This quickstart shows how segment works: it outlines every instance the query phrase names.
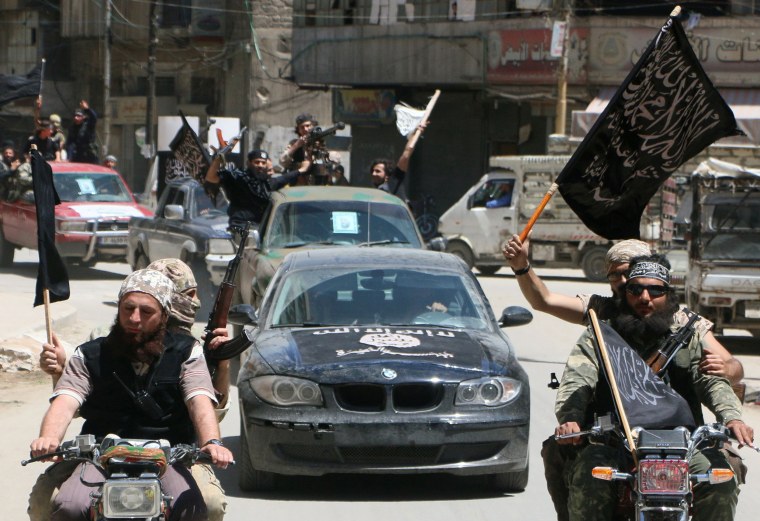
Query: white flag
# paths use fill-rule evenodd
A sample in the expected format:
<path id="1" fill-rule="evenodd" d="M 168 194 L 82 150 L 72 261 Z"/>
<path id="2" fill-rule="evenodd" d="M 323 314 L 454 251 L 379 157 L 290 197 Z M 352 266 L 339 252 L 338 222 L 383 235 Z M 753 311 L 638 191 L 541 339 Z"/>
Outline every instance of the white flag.
<path id="1" fill-rule="evenodd" d="M 393 107 L 396 114 L 396 124 L 399 131 L 403 136 L 408 137 L 418 126 L 422 121 L 425 111 L 423 110 L 415 109 L 403 103 L 398 103 Z"/>

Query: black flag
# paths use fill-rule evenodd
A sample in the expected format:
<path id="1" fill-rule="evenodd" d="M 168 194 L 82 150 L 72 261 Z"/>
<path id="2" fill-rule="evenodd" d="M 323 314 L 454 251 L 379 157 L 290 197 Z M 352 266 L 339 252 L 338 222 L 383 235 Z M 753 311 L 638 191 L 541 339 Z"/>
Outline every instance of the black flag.
<path id="1" fill-rule="evenodd" d="M 654 39 L 617 91 L 556 180 L 563 197 L 588 228 L 607 239 L 638 238 L 641 216 L 647 204 L 662 183 L 681 165 L 719 138 L 743 134 L 737 127 L 733 113 L 705 74 L 678 21 L 671 17 Z"/>
<path id="2" fill-rule="evenodd" d="M 180 112 L 183 124 L 171 143 L 170 148 L 172 152 L 173 159 L 167 167 L 166 172 L 166 180 L 181 177 L 191 177 L 202 182 L 208 169 L 211 164 L 211 159 L 207 151 L 202 144 L 196 133 L 188 123 L 183 113 Z"/>
<path id="3" fill-rule="evenodd" d="M 679 426 L 694 428 L 696 423 L 687 401 L 655 374 L 643 359 L 620 336 L 613 328 L 603 322 L 599 322 L 600 329 L 610 362 L 623 408 L 630 427 L 638 426 L 651 429 L 672 428 Z M 606 402 L 606 396 L 600 396 L 605 383 L 609 391 L 609 380 L 597 346 L 596 348 L 601 370 L 605 378 L 599 380 L 600 386 L 597 390 L 597 398 Z"/>
<path id="4" fill-rule="evenodd" d="M 40 92 L 42 68 L 41 64 L 39 64 L 25 76 L 15 75 L 0 75 L 0 106 L 20 98 L 38 96 Z"/>
<path id="5" fill-rule="evenodd" d="M 39 264 L 34 307 L 44 303 L 43 290 L 48 289 L 51 303 L 66 300 L 70 297 L 69 279 L 65 265 L 55 246 L 55 205 L 61 203 L 54 186 L 52 170 L 38 150 L 32 150 L 32 171 L 37 220 Z"/>

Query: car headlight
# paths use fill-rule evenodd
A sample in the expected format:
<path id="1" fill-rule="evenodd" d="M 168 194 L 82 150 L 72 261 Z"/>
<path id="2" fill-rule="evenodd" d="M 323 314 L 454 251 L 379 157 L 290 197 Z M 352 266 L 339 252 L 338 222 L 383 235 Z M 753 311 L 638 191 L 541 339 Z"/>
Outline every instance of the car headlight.
<path id="1" fill-rule="evenodd" d="M 465 381 L 460 383 L 457 389 L 455 405 L 477 405 L 496 406 L 505 404 L 513 400 L 519 395 L 522 385 L 520 381 L 506 377 L 485 377 L 478 379 Z"/>
<path id="2" fill-rule="evenodd" d="M 320 388 L 316 383 L 309 380 L 298 378 L 274 375 L 269 375 L 252 378 L 249 382 L 252 389 L 257 396 L 268 403 L 279 406 L 290 406 L 301 405 L 320 406 L 323 404 L 323 400 Z"/>
<path id="3" fill-rule="evenodd" d="M 109 518 L 151 518 L 159 515 L 161 510 L 161 501 L 162 497 L 159 480 L 130 480 L 119 482 L 106 481 L 103 487 L 103 499 L 104 517 Z"/>
<path id="4" fill-rule="evenodd" d="M 87 232 L 87 221 L 77 220 L 57 220 L 59 232 Z"/>
<path id="5" fill-rule="evenodd" d="M 236 254 L 235 249 L 231 240 L 227 239 L 209 239 L 208 244 L 208 250 L 209 254 L 220 255 L 227 255 Z"/>

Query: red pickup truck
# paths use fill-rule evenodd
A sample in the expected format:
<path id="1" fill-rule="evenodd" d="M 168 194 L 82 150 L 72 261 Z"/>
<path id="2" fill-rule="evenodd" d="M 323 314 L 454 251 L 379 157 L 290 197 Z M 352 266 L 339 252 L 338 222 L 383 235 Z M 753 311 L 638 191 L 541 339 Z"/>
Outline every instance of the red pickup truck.
<path id="1" fill-rule="evenodd" d="M 131 217 L 152 216 L 152 211 L 138 204 L 121 176 L 113 170 L 99 165 L 63 162 L 51 162 L 54 184 L 62 203 L 55 208 L 55 240 L 57 249 L 65 261 L 92 267 L 97 261 L 126 261 L 128 224 Z M 16 200 L 0 200 L 0 267 L 11 267 L 16 248 L 37 248 L 37 232 L 36 213 L 32 191 L 28 190 Z"/>

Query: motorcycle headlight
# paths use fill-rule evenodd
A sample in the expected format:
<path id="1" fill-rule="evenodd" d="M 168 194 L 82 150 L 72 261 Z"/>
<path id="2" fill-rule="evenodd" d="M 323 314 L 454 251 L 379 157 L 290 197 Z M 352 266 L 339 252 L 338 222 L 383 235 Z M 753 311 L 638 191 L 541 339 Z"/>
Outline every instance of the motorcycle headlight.
<path id="1" fill-rule="evenodd" d="M 58 220 L 57 222 L 59 231 L 64 233 L 71 232 L 87 232 L 87 221 L 77 220 Z"/>
<path id="2" fill-rule="evenodd" d="M 639 465 L 639 492 L 646 494 L 686 494 L 689 490 L 689 470 L 688 463 L 683 460 L 669 460 L 653 459 L 651 460 L 642 460 Z"/>
<path id="3" fill-rule="evenodd" d="M 519 395 L 521 388 L 521 382 L 511 378 L 505 377 L 487 377 L 478 379 L 465 381 L 460 383 L 457 389 L 455 405 L 476 405 L 497 406 L 505 404 L 513 400 Z"/>
<path id="4" fill-rule="evenodd" d="M 209 239 L 208 244 L 208 250 L 209 254 L 218 255 L 231 255 L 236 253 L 234 246 L 231 240 L 227 239 Z"/>
<path id="5" fill-rule="evenodd" d="M 316 383 L 309 380 L 298 378 L 273 375 L 252 378 L 249 382 L 252 389 L 259 398 L 273 405 L 282 406 L 308 405 L 313 406 L 319 406 L 323 405 L 323 400 L 320 388 Z"/>
<path id="6" fill-rule="evenodd" d="M 109 518 L 151 518 L 160 514 L 162 495 L 159 480 L 128 480 L 121 482 L 112 482 L 106 481 L 103 487 L 103 499 L 104 517 Z"/>

